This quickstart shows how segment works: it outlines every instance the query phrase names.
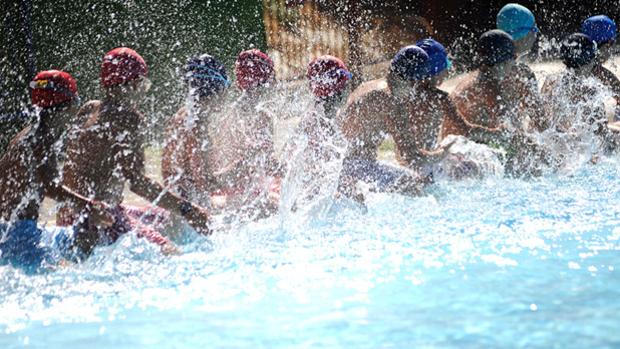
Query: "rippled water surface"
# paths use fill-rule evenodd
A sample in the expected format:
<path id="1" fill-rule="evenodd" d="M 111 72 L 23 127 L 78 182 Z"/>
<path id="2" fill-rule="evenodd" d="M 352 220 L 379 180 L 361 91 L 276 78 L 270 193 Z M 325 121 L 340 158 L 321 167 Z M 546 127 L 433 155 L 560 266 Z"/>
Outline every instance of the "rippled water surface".
<path id="1" fill-rule="evenodd" d="M 328 218 L 301 228 L 278 217 L 241 227 L 209 239 L 197 238 L 183 246 L 184 255 L 167 259 L 142 241 L 128 237 L 113 246 L 100 249 L 86 264 L 43 275 L 27 276 L 9 266 L 0 268 L 0 349 L 27 346 L 35 348 L 135 348 L 139 347 L 168 348 L 340 348 L 610 348 L 620 346 L 620 199 L 618 163 L 613 158 L 597 166 L 587 166 L 570 176 L 551 177 L 530 181 L 507 179 L 437 185 L 429 196 L 413 199 L 383 194 L 369 195 L 367 215 L 345 204 L 337 204 Z"/>

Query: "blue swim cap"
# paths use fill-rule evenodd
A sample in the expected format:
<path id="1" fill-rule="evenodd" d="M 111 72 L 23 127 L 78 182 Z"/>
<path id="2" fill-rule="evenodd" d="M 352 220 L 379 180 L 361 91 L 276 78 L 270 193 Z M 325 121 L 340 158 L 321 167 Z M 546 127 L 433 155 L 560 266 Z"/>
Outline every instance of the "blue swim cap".
<path id="1" fill-rule="evenodd" d="M 429 57 L 427 68 L 431 76 L 435 76 L 452 66 L 452 63 L 448 57 L 448 53 L 443 45 L 435 40 L 430 38 L 428 38 L 417 42 L 416 45 L 421 48 L 426 52 Z"/>
<path id="2" fill-rule="evenodd" d="M 230 84 L 224 65 L 211 55 L 203 54 L 203 55 L 192 57 L 188 60 L 185 66 L 185 80 L 194 91 L 192 91 L 200 97 L 206 97 L 226 89 Z"/>
<path id="3" fill-rule="evenodd" d="M 405 80 L 411 81 L 418 80 L 422 80 L 430 76 L 429 74 L 427 66 L 429 59 L 428 54 L 421 48 L 414 45 L 410 45 L 400 49 L 391 61 L 390 71 L 397 74 L 400 77 Z"/>
<path id="4" fill-rule="evenodd" d="M 502 8 L 499 12 L 496 20 L 497 28 L 506 32 L 511 35 L 514 40 L 519 40 L 527 36 L 530 31 L 538 31 L 533 13 L 525 7 L 519 4 L 513 3 L 509 3 Z"/>
<path id="5" fill-rule="evenodd" d="M 581 30 L 582 33 L 587 35 L 591 38 L 598 44 L 603 44 L 611 41 L 615 41 L 617 32 L 617 27 L 615 22 L 610 18 L 604 15 L 597 15 L 599 16 L 594 16 L 587 19 L 582 23 Z"/>

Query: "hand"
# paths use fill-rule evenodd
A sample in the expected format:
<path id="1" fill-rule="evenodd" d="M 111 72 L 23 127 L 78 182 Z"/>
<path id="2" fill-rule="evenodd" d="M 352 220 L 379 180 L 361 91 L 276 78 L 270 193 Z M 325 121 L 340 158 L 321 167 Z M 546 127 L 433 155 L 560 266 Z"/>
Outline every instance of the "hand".
<path id="1" fill-rule="evenodd" d="M 90 214 L 90 218 L 92 223 L 97 226 L 105 228 L 110 227 L 115 223 L 115 217 L 110 213 L 105 204 L 100 203 L 93 205 Z"/>
<path id="2" fill-rule="evenodd" d="M 161 253 L 165 255 L 166 256 L 180 255 L 182 253 L 181 252 L 176 245 L 175 245 L 171 242 L 167 242 L 167 243 L 161 246 Z"/>
<path id="3" fill-rule="evenodd" d="M 192 204 L 191 211 L 184 215 L 184 217 L 188 222 L 195 230 L 201 234 L 210 236 L 211 232 L 208 226 L 210 221 L 210 215 L 208 210 L 199 206 Z"/>

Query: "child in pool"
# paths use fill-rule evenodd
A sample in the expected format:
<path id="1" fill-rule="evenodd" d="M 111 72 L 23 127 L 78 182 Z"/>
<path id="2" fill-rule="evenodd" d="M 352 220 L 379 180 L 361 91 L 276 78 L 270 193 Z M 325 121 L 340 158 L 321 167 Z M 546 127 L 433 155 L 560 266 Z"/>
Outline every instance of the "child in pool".
<path id="1" fill-rule="evenodd" d="M 598 150 L 606 148 L 609 142 L 613 142 L 614 136 L 609 129 L 602 96 L 609 91 L 601 81 L 593 76 L 593 70 L 597 63 L 596 59 L 597 53 L 596 44 L 588 35 L 577 33 L 569 36 L 563 41 L 561 51 L 562 59 L 567 69 L 561 73 L 549 76 L 544 83 L 542 92 L 548 102 L 547 106 L 550 126 L 564 142 L 554 142 L 570 148 L 559 153 L 582 153 L 573 148 L 579 146 L 592 147 L 592 142 L 585 139 L 590 136 L 596 136 L 592 141 L 598 144 Z M 598 158 L 595 152 L 593 159 Z"/>
<path id="2" fill-rule="evenodd" d="M 351 79 L 351 75 L 343 61 L 334 56 L 324 55 L 314 59 L 309 63 L 306 74 L 311 92 L 314 99 L 314 106 L 308 112 L 303 115 L 299 124 L 285 147 L 283 161 L 287 166 L 287 173 L 283 185 L 284 191 L 290 195 L 293 191 L 294 199 L 289 202 L 285 201 L 283 207 L 296 211 L 299 207 L 307 209 L 318 204 L 332 202 L 333 196 L 337 195 L 339 178 L 347 143 L 340 131 L 337 123 L 338 111 L 346 99 L 348 83 Z"/>
<path id="3" fill-rule="evenodd" d="M 528 122 L 537 125 L 536 129 L 544 129 L 546 125 L 541 105 L 532 105 L 531 100 L 541 100 L 537 95 L 537 88 L 529 85 L 535 82 L 521 79 L 516 72 L 517 67 L 514 42 L 508 34 L 500 30 L 491 30 L 481 35 L 477 44 L 477 50 L 480 63 L 480 68 L 461 82 L 450 95 L 456 106 L 459 113 L 468 123 L 482 126 L 491 132 L 477 132 L 468 136 L 477 142 L 503 148 L 507 153 L 507 160 L 510 165 L 508 170 L 517 175 L 540 173 L 536 164 L 544 158 L 544 151 L 535 144 L 528 135 Z M 468 129 L 462 129 L 454 122 L 448 119 L 444 129 L 446 134 L 468 135 Z M 536 159 L 526 162 L 528 166 L 522 166 L 525 157 Z"/>
<path id="4" fill-rule="evenodd" d="M 341 131 L 350 143 L 344 163 L 343 183 L 348 183 L 345 187 L 349 187 L 358 180 L 374 184 L 379 191 L 398 192 L 419 195 L 426 180 L 405 169 L 409 167 L 416 168 L 420 154 L 439 158 L 445 149 L 441 148 L 420 151 L 412 132 L 407 107 L 416 83 L 427 76 L 426 65 L 429 56 L 417 46 L 409 46 L 401 49 L 395 56 L 391 63 L 390 70 L 386 78 L 370 81 L 361 85 L 351 94 L 343 111 Z M 386 134 L 391 136 L 395 143 L 397 160 L 405 167 L 401 169 L 377 162 L 377 151 Z"/>
<path id="5" fill-rule="evenodd" d="M 592 74 L 598 78 L 604 85 L 611 89 L 614 98 L 616 102 L 618 113 L 620 113 L 620 81 L 616 75 L 602 65 L 612 56 L 616 41 L 617 29 L 616 23 L 611 19 L 604 15 L 599 15 L 588 18 L 584 21 L 581 28 L 581 32 L 591 38 L 597 45 L 598 54 L 595 58 L 596 62 L 592 70 Z"/>
<path id="6" fill-rule="evenodd" d="M 0 225 L 0 260 L 4 263 L 9 263 L 35 270 L 40 267 L 53 266 L 63 258 L 72 258 L 71 244 L 57 246 L 60 250 L 40 246 L 41 236 L 47 232 L 37 226 L 40 207 L 45 196 L 60 201 L 67 200 L 89 206 L 92 224 L 111 223 L 112 218 L 103 212 L 104 207 L 75 193 L 59 184 L 58 163 L 64 154 L 64 135 L 78 105 L 77 85 L 72 76 L 65 72 L 54 70 L 39 72 L 31 83 L 32 100 L 37 118 L 35 124 L 26 128 L 13 138 L 7 150 L 0 159 L 0 220 L 6 223 Z M 67 240 L 71 240 L 72 234 L 65 230 Z"/>
<path id="7" fill-rule="evenodd" d="M 275 155 L 273 136 L 273 114 L 266 106 L 267 97 L 273 93 L 275 81 L 274 72 L 274 63 L 268 55 L 256 49 L 242 51 L 238 56 L 235 65 L 236 84 L 241 95 L 235 103 L 212 124 L 209 135 L 211 142 L 208 151 L 209 164 L 214 170 L 213 174 L 218 184 L 217 195 L 226 199 L 225 208 L 248 210 L 251 215 L 255 213 L 262 216 L 275 210 L 277 202 L 268 190 L 282 176 Z"/>
<path id="8" fill-rule="evenodd" d="M 209 164 L 207 157 L 207 153 L 209 145 L 208 132 L 208 127 L 213 114 L 221 112 L 224 101 L 225 92 L 230 83 L 227 76 L 224 65 L 212 56 L 205 54 L 200 56 L 190 58 L 185 66 L 185 80 L 189 87 L 189 93 L 186 106 L 182 107 L 171 120 L 166 130 L 165 137 L 165 145 L 162 156 L 162 174 L 166 185 L 186 199 L 196 200 L 204 205 L 211 205 L 211 193 L 217 189 L 217 182 L 215 178 L 214 171 Z"/>
<path id="9" fill-rule="evenodd" d="M 143 132 L 144 116 L 138 111 L 137 106 L 149 87 L 146 64 L 141 56 L 133 50 L 121 47 L 108 52 L 104 58 L 101 70 L 101 81 L 105 94 L 103 101 L 90 101 L 78 112 L 88 120 L 78 129 L 68 145 L 67 158 L 63 173 L 63 181 L 65 185 L 82 195 L 100 200 L 113 207 L 116 221 L 112 227 L 104 229 L 88 224 L 88 219 L 83 223 L 80 232 L 76 237 L 76 244 L 88 255 L 96 245 L 115 242 L 120 235 L 136 229 L 139 234 L 160 245 L 164 253 L 176 253 L 173 243 L 162 237 L 155 226 L 148 225 L 148 220 L 162 221 L 157 217 L 144 216 L 140 213 L 136 214 L 122 206 L 124 184 L 128 181 L 130 190 L 163 209 L 179 214 L 201 233 L 209 233 L 208 227 L 209 215 L 207 210 L 171 193 L 161 185 L 146 176 Z M 69 223 L 88 213 L 83 213 L 86 205 L 78 204 L 69 207 L 65 210 L 63 220 Z M 147 208 L 145 212 L 151 212 L 155 208 Z"/>

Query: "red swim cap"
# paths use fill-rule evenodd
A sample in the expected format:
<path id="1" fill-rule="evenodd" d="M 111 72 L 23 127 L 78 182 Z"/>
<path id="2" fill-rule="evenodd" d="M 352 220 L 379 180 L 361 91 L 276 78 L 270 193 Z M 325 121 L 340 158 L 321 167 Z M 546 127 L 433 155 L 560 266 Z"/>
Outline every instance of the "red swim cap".
<path id="1" fill-rule="evenodd" d="M 57 70 L 50 70 L 39 72 L 30 83 L 32 103 L 38 107 L 45 108 L 56 106 L 71 100 L 77 96 L 77 84 L 74 78 L 69 74 L 65 72 Z"/>
<path id="2" fill-rule="evenodd" d="M 318 97 L 329 97 L 345 89 L 347 81 L 351 79 L 351 74 L 342 60 L 333 56 L 327 55 L 319 57 L 310 62 L 307 72 L 307 77 L 310 83 L 310 87 L 314 95 Z"/>
<path id="3" fill-rule="evenodd" d="M 104 57 L 101 69 L 101 82 L 104 87 L 109 87 L 122 84 L 136 79 L 141 76 L 147 76 L 148 71 L 147 66 L 143 58 L 135 51 L 129 48 L 121 47 L 109 51 Z"/>
<path id="4" fill-rule="evenodd" d="M 272 80 L 274 73 L 274 63 L 268 55 L 256 49 L 242 51 L 238 57 L 235 64 L 236 84 L 242 90 L 248 90 L 262 85 Z"/>

